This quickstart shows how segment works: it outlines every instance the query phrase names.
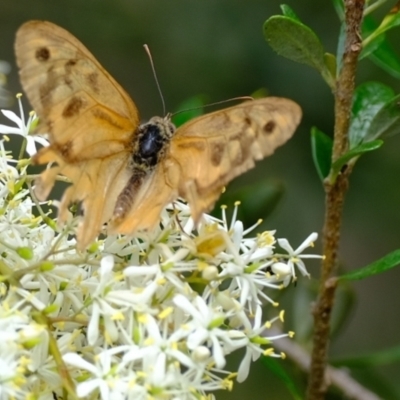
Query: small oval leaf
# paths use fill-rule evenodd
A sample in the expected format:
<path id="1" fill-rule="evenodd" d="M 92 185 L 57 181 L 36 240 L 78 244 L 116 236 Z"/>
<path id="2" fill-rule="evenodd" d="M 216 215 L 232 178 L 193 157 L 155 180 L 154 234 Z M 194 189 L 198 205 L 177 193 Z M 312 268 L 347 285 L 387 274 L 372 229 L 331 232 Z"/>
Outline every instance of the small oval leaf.
<path id="1" fill-rule="evenodd" d="M 273 16 L 266 21 L 264 25 L 264 34 L 267 41 L 274 50 L 279 54 L 294 61 L 308 65 L 320 71 L 325 68 L 324 59 L 324 52 L 322 44 L 316 34 L 308 27 L 297 20 L 284 16 Z"/>
<path id="2" fill-rule="evenodd" d="M 329 178 L 330 182 L 334 182 L 337 176 L 345 165 L 349 163 L 353 159 L 357 158 L 363 154 L 378 149 L 382 146 L 383 142 L 382 140 L 376 140 L 370 142 L 364 143 L 349 151 L 336 160 L 332 165 L 330 177 Z"/>
<path id="3" fill-rule="evenodd" d="M 394 92 L 390 87 L 378 82 L 367 82 L 357 87 L 355 91 L 353 99 L 352 112 L 352 118 L 349 130 L 349 135 L 350 147 L 351 149 L 366 141 L 367 136 L 372 122 L 375 117 L 385 104 L 391 100 L 394 96 Z"/>
<path id="4" fill-rule="evenodd" d="M 366 134 L 364 140 L 367 141 L 373 140 L 379 137 L 386 137 L 394 135 L 400 133 L 400 94 L 394 97 L 383 106 L 374 117 Z"/>

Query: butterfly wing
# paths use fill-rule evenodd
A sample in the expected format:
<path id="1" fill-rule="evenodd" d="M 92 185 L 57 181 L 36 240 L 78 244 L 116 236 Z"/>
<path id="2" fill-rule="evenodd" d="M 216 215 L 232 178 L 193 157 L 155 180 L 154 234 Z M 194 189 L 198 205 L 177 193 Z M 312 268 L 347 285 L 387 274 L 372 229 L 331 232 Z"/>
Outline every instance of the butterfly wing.
<path id="1" fill-rule="evenodd" d="M 39 130 L 49 134 L 50 146 L 42 149 L 34 156 L 33 162 L 39 164 L 54 162 L 58 165 L 45 171 L 37 183 L 36 193 L 40 199 L 46 198 L 52 188 L 58 172 L 65 175 L 73 182 L 64 194 L 60 208 L 60 219 L 65 221 L 68 207 L 70 201 L 82 202 L 85 219 L 78 232 L 78 240 L 82 249 L 97 235 L 103 222 L 107 220 L 112 213 L 116 197 L 129 178 L 127 168 L 133 137 L 139 122 L 138 110 L 130 98 L 117 82 L 109 75 L 84 45 L 68 32 L 60 27 L 49 22 L 41 21 L 30 21 L 21 26 L 16 35 L 15 49 L 22 85 L 31 104 L 40 118 Z"/>
<path id="2" fill-rule="evenodd" d="M 129 141 L 139 122 L 138 111 L 130 98 L 117 82 L 109 75 L 89 51 L 71 34 L 62 28 L 47 21 L 29 21 L 20 27 L 16 35 L 15 48 L 17 63 L 20 69 L 20 80 L 31 104 L 39 116 L 42 124 L 40 129 L 49 132 L 52 147 L 57 149 L 66 161 L 72 162 L 86 158 L 96 158 L 117 152 Z M 40 163 L 40 156 L 35 160 Z"/>
<path id="3" fill-rule="evenodd" d="M 290 99 L 270 97 L 247 102 L 191 120 L 178 129 L 171 142 L 169 158 L 166 162 L 165 166 L 167 170 L 166 179 L 170 186 L 176 188 L 178 193 L 189 202 L 193 218 L 198 221 L 202 213 L 210 209 L 221 194 L 223 186 L 239 175 L 253 167 L 256 161 L 272 154 L 276 148 L 285 143 L 293 134 L 300 121 L 302 113 L 300 107 Z"/>

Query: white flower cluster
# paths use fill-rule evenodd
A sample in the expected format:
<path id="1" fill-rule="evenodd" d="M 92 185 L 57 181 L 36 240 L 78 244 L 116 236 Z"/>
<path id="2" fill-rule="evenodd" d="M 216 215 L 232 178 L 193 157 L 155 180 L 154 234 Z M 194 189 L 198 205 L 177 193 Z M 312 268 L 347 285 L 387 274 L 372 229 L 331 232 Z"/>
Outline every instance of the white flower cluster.
<path id="1" fill-rule="evenodd" d="M 43 399 L 64 398 L 67 392 L 72 398 L 109 399 L 212 399 L 214 391 L 232 388 L 233 377 L 242 382 L 248 376 L 250 363 L 262 356 L 282 357 L 273 350 L 274 337 L 268 335 L 268 329 L 275 321 L 283 319 L 283 311 L 268 321 L 264 314 L 277 305 L 269 296 L 271 290 L 283 288 L 296 278 L 296 266 L 303 275 L 308 275 L 303 260 L 315 256 L 301 254 L 318 236 L 312 233 L 297 250 L 293 250 L 286 239 L 275 239 L 275 232 L 269 231 L 254 237 L 246 237 L 255 227 L 245 230 L 234 214 L 229 225 L 223 209 L 221 221 L 205 214 L 199 228 L 194 227 L 188 206 L 180 200 L 163 212 L 160 226 L 155 232 L 139 234 L 134 237 L 103 236 L 84 253 L 77 252 L 73 232 L 74 218 L 70 225 L 61 229 L 57 227 L 46 204 L 38 204 L 30 191 L 32 178 L 27 172 L 27 162 L 14 162 L 6 151 L 3 139 L 0 144 L 0 274 L 0 399 Z M 30 155 L 38 139 L 28 134 L 33 118 L 26 123 L 14 114 L 2 111 L 4 115 L 17 124 L 18 128 L 0 125 L 0 133 L 18 133 L 24 137 Z M 236 374 L 225 369 L 227 355 L 239 349 L 245 349 L 245 354 Z"/>

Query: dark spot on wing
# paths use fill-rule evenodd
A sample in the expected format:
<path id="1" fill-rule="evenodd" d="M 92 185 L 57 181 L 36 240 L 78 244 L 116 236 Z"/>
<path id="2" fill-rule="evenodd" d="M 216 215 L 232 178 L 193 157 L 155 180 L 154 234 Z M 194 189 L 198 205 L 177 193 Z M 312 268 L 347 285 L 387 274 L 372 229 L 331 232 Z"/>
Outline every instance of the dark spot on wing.
<path id="1" fill-rule="evenodd" d="M 69 88 L 73 89 L 73 81 L 70 76 L 72 73 L 72 68 L 76 65 L 78 61 L 75 59 L 69 59 L 65 64 L 65 75 L 63 76 L 64 82 Z"/>
<path id="2" fill-rule="evenodd" d="M 73 82 L 71 78 L 67 75 L 65 75 L 64 78 L 64 82 L 69 88 L 73 89 Z"/>
<path id="3" fill-rule="evenodd" d="M 239 142 L 239 148 L 235 151 L 230 153 L 231 163 L 234 165 L 240 165 L 249 157 L 249 153 L 252 145 L 254 141 L 254 136 L 250 135 L 245 132 L 240 132 L 234 135 L 229 138 L 231 142 Z"/>
<path id="4" fill-rule="evenodd" d="M 47 128 L 47 132 L 52 133 L 53 127 L 53 122 L 50 120 L 46 120 L 45 123 Z"/>
<path id="5" fill-rule="evenodd" d="M 69 59 L 71 60 L 68 60 L 65 64 L 66 69 L 68 70 L 69 69 L 70 71 L 71 67 L 72 67 L 76 65 L 77 64 L 77 60 L 73 59 Z"/>
<path id="6" fill-rule="evenodd" d="M 40 62 L 44 62 L 49 60 L 50 58 L 50 52 L 48 48 L 46 47 L 41 47 L 36 50 L 35 55 L 36 59 Z"/>
<path id="7" fill-rule="evenodd" d="M 95 93 L 99 93 L 98 76 L 98 74 L 94 72 L 89 74 L 86 77 L 87 82 L 91 88 Z"/>
<path id="8" fill-rule="evenodd" d="M 94 117 L 102 120 L 119 129 L 123 129 L 123 125 L 122 127 L 115 119 L 113 119 L 111 115 L 99 109 L 94 108 L 91 112 Z"/>
<path id="9" fill-rule="evenodd" d="M 65 107 L 62 113 L 62 117 L 69 118 L 79 114 L 80 110 L 84 107 L 84 103 L 82 99 L 80 97 L 74 96 L 73 96 Z"/>
<path id="10" fill-rule="evenodd" d="M 200 151 L 204 151 L 206 147 L 204 141 L 200 140 L 196 141 L 188 141 L 180 143 L 179 142 L 177 146 L 182 149 L 188 149 L 192 148 L 197 150 Z"/>
<path id="11" fill-rule="evenodd" d="M 221 142 L 217 143 L 211 143 L 210 147 L 211 153 L 211 162 L 213 166 L 219 166 L 220 164 L 225 151 L 225 143 Z"/>
<path id="12" fill-rule="evenodd" d="M 72 150 L 72 145 L 73 145 L 71 141 L 67 141 L 66 143 L 60 145 L 56 144 L 53 144 L 53 145 L 64 159 L 70 159 L 70 157 Z"/>
<path id="13" fill-rule="evenodd" d="M 264 125 L 263 129 L 264 133 L 269 134 L 273 132 L 276 126 L 276 125 L 275 121 L 271 120 Z"/>
<path id="14" fill-rule="evenodd" d="M 249 117 L 245 117 L 244 120 L 245 124 L 249 126 L 251 126 L 251 119 Z"/>
<path id="15" fill-rule="evenodd" d="M 52 97 L 52 92 L 58 85 L 57 79 L 57 75 L 54 71 L 54 70 L 53 66 L 50 66 L 47 70 L 47 79 L 39 88 L 39 93 L 41 102 L 44 108 L 51 105 Z"/>

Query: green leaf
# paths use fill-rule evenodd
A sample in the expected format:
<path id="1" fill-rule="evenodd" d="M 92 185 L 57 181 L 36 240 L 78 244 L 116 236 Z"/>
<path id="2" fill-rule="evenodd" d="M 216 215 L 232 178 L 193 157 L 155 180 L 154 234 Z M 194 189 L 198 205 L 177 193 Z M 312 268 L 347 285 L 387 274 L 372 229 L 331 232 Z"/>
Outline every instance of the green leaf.
<path id="1" fill-rule="evenodd" d="M 400 249 L 392 252 L 380 259 L 362 268 L 339 277 L 337 281 L 350 281 L 359 280 L 375 275 L 382 273 L 399 265 L 400 263 Z"/>
<path id="2" fill-rule="evenodd" d="M 379 137 L 386 137 L 394 135 L 400 133 L 400 95 L 397 95 L 389 101 L 380 109 L 371 122 L 370 126 L 365 136 L 365 141 L 373 140 Z"/>
<path id="3" fill-rule="evenodd" d="M 329 70 L 325 64 L 324 55 L 324 50 L 322 44 L 316 34 L 307 26 L 295 19 L 285 16 L 272 16 L 264 24 L 264 34 L 265 38 L 271 47 L 280 55 L 297 62 L 308 65 L 318 70 L 330 87 L 334 87 L 334 77 L 332 77 Z"/>
<path id="4" fill-rule="evenodd" d="M 365 48 L 360 55 L 360 59 L 367 56 L 376 64 L 381 68 L 390 74 L 400 80 L 400 58 L 386 38 L 383 33 L 380 37 L 379 46 L 375 50 L 371 47 L 373 46 Z M 368 37 L 373 32 L 377 29 L 378 25 L 373 18 L 369 16 L 365 16 L 363 20 L 362 28 L 363 38 Z"/>
<path id="5" fill-rule="evenodd" d="M 340 21 L 343 22 L 345 18 L 345 12 L 343 0 L 333 0 L 333 4 Z"/>
<path id="6" fill-rule="evenodd" d="M 285 385 L 288 390 L 291 394 L 294 400 L 303 400 L 303 395 L 298 387 L 294 384 L 293 380 L 285 370 L 283 367 L 283 364 L 281 360 L 277 360 L 270 357 L 263 356 L 261 359 L 262 364 L 278 377 Z"/>
<path id="7" fill-rule="evenodd" d="M 379 27 L 370 34 L 363 42 L 363 48 L 367 53 L 369 47 L 374 46 L 374 42 L 382 40 L 385 32 L 396 27 L 400 25 L 400 11 L 399 7 L 393 7 L 391 11 L 384 18 L 381 23 Z"/>
<path id="8" fill-rule="evenodd" d="M 364 47 L 359 57 L 360 60 L 366 57 L 370 58 L 373 62 L 388 73 L 400 80 L 400 58 L 396 53 L 386 38 L 384 34 L 382 34 L 377 41 L 373 41 L 371 45 Z M 362 25 L 362 34 L 363 38 L 369 37 L 377 29 L 378 25 L 371 16 L 368 15 L 364 17 Z M 337 70 L 340 71 L 344 51 L 345 29 L 344 23 L 342 23 L 339 36 L 337 52 L 336 56 L 337 60 Z M 342 0 L 334 0 L 335 7 L 341 21 L 344 21 L 344 9 Z"/>
<path id="9" fill-rule="evenodd" d="M 350 148 L 353 148 L 365 141 L 371 126 L 372 121 L 385 104 L 394 98 L 394 92 L 390 87 L 378 82 L 367 82 L 357 87 L 355 91 L 353 99 L 352 112 L 352 119 L 349 130 L 349 134 Z"/>
<path id="10" fill-rule="evenodd" d="M 363 48 L 361 53 L 359 57 L 360 60 L 368 56 L 374 51 L 385 43 L 388 43 L 384 34 L 381 34 L 378 39 L 373 39 L 370 44 L 363 42 Z M 364 40 L 369 37 L 378 29 L 378 25 L 376 21 L 370 15 L 366 15 L 363 19 L 361 30 L 362 30 L 362 36 Z M 375 42 L 376 43 L 380 46 L 376 46 Z"/>
<path id="11" fill-rule="evenodd" d="M 364 143 L 350 150 L 335 161 L 332 165 L 330 179 L 331 183 L 335 181 L 338 174 L 341 172 L 342 168 L 352 160 L 359 157 L 363 154 L 377 149 L 381 147 L 383 143 L 382 139 Z"/>
<path id="12" fill-rule="evenodd" d="M 317 172 L 322 182 L 328 175 L 330 170 L 331 164 L 332 150 L 333 142 L 331 138 L 317 128 L 312 126 L 311 135 L 311 139 L 312 153 L 314 164 L 317 170 Z"/>
<path id="13" fill-rule="evenodd" d="M 373 53 L 369 55 L 370 60 L 372 61 L 381 68 L 388 73 L 394 77 L 400 80 L 400 58 L 395 52 L 392 47 L 387 41 L 383 41 L 378 49 L 373 52 Z"/>
<path id="14" fill-rule="evenodd" d="M 298 22 L 302 22 L 301 21 L 297 15 L 295 13 L 291 7 L 285 4 L 283 4 L 279 7 L 281 7 L 282 13 L 285 16 L 298 21 Z"/>
<path id="15" fill-rule="evenodd" d="M 203 114 L 204 113 L 203 109 L 204 103 L 205 105 L 206 100 L 205 96 L 199 95 L 187 99 L 179 105 L 178 109 L 179 111 L 172 116 L 172 120 L 174 124 L 178 127 L 182 125 L 186 122 L 194 118 Z"/>
<path id="16" fill-rule="evenodd" d="M 368 41 L 364 41 L 362 45 L 362 50 L 359 56 L 359 60 L 361 60 L 366 57 L 368 56 L 375 51 L 384 43 L 386 38 L 384 34 L 381 35 L 376 37 L 372 40 Z M 369 36 L 370 37 L 373 35 Z"/>

